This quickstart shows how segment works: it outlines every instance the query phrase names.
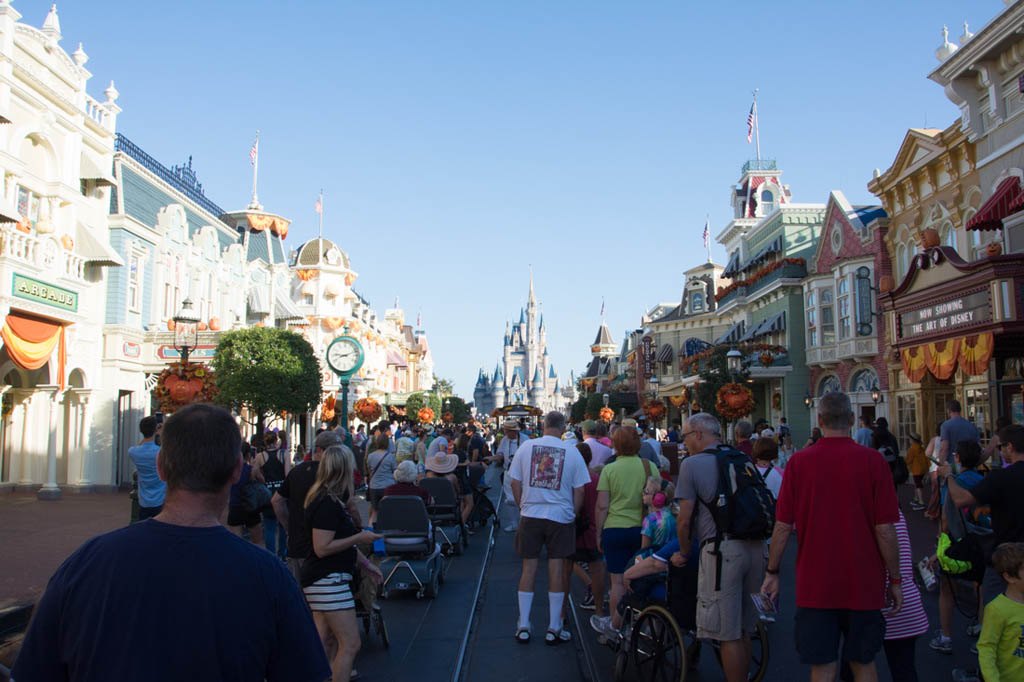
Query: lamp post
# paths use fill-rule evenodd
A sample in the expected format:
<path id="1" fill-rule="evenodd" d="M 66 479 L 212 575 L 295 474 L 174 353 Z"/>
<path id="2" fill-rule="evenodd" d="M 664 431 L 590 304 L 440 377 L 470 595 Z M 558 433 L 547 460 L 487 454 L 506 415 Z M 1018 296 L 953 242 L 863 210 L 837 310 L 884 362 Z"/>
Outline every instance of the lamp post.
<path id="1" fill-rule="evenodd" d="M 604 407 L 608 407 L 609 405 L 610 397 L 608 393 L 603 393 L 602 395 L 602 399 Z"/>
<path id="2" fill-rule="evenodd" d="M 806 407 L 809 411 L 813 403 L 813 399 L 810 393 L 806 392 L 803 400 Z"/>
<path id="3" fill-rule="evenodd" d="M 181 308 L 172 319 L 175 324 L 175 333 L 174 346 L 180 352 L 182 363 L 187 365 L 190 353 L 198 344 L 198 324 L 201 320 L 197 312 L 193 310 L 190 298 L 186 298 L 183 302 Z"/>
<path id="4" fill-rule="evenodd" d="M 871 391 L 871 397 L 876 407 L 880 401 L 881 402 L 883 397 L 879 388 L 876 381 L 873 385 Z"/>
<path id="5" fill-rule="evenodd" d="M 740 372 L 742 360 L 742 354 L 738 349 L 733 348 L 726 354 L 727 368 L 728 372 L 732 375 L 733 381 L 736 381 L 737 376 Z"/>

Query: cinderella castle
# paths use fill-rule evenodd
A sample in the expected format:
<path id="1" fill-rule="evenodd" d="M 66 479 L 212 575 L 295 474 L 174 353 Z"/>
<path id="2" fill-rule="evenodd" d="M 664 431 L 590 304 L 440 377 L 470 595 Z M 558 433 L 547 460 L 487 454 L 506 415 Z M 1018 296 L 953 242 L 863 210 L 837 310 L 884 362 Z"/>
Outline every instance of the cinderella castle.
<path id="1" fill-rule="evenodd" d="M 489 377 L 485 370 L 481 368 L 474 392 L 474 401 L 478 414 L 488 415 L 496 408 L 516 404 L 526 404 L 546 410 L 563 409 L 572 401 L 574 389 L 573 382 L 564 388 L 560 386 L 559 378 L 549 359 L 546 342 L 546 332 L 542 314 L 534 292 L 532 272 L 526 309 L 520 311 L 519 321 L 514 324 L 507 323 L 504 338 L 503 359 L 497 363 L 493 376 Z"/>

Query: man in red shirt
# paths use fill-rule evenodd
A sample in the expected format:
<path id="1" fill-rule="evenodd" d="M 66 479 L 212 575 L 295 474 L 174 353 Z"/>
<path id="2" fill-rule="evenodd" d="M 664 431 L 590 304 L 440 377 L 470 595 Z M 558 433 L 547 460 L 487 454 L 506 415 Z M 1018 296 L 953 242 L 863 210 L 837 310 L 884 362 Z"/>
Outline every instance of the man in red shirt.
<path id="1" fill-rule="evenodd" d="M 877 450 L 858 445 L 849 435 L 855 419 L 848 395 L 832 391 L 819 400 L 818 424 L 824 435 L 817 443 L 799 452 L 789 460 L 777 504 L 776 519 L 762 593 L 774 599 L 779 593 L 779 568 L 789 536 L 796 527 L 799 542 L 796 569 L 796 596 L 795 641 L 801 661 L 812 666 L 811 682 L 830 682 L 835 679 L 840 636 L 845 640 L 844 653 L 850 661 L 856 682 L 873 682 L 878 679 L 873 660 L 883 644 L 886 570 L 890 576 L 889 603 L 895 613 L 902 605 L 902 582 L 898 562 L 898 544 L 894 524 L 898 519 L 897 499 L 888 465 Z"/>

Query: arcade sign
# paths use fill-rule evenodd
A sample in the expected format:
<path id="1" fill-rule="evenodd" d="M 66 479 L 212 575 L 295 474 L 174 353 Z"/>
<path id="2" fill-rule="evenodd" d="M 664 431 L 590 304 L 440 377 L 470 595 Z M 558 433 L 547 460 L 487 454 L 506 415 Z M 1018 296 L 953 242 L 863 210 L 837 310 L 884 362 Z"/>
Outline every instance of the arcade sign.
<path id="1" fill-rule="evenodd" d="M 992 319 L 990 296 L 987 291 L 981 291 L 913 310 L 899 315 L 902 340 L 950 331 L 966 326 L 988 321 Z"/>

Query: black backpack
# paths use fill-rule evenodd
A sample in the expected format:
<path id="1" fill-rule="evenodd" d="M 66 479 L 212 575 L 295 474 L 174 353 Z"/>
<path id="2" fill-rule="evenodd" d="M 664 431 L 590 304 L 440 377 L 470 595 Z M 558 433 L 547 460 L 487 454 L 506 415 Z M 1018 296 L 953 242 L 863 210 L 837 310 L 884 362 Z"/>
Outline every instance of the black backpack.
<path id="1" fill-rule="evenodd" d="M 266 460 L 261 467 L 262 472 L 267 486 L 270 491 L 274 492 L 279 489 L 285 478 L 285 465 L 279 457 L 280 450 L 266 450 Z"/>

